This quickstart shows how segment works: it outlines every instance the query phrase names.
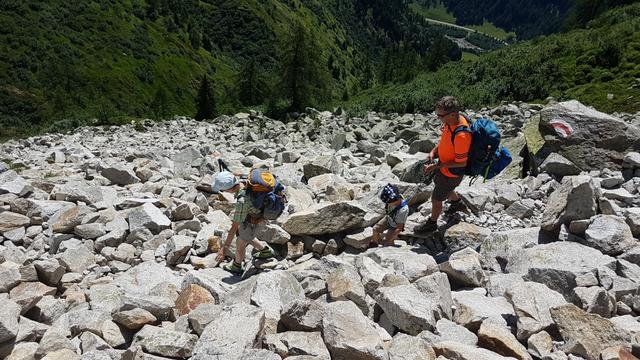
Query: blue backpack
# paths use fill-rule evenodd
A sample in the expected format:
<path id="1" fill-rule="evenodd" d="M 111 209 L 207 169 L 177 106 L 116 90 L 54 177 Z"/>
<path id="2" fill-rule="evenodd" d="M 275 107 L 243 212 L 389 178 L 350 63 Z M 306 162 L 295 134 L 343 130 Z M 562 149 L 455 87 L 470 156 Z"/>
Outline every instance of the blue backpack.
<path id="1" fill-rule="evenodd" d="M 275 220 L 282 214 L 286 206 L 287 201 L 284 192 L 285 188 L 272 173 L 265 169 L 253 169 L 250 173 L 248 179 L 248 186 L 246 192 L 252 202 L 253 206 L 261 211 L 259 217 L 268 220 Z"/>
<path id="2" fill-rule="evenodd" d="M 452 134 L 452 144 L 456 135 L 461 132 L 467 132 L 472 134 L 472 141 L 468 155 L 468 162 L 463 174 L 474 177 L 481 176 L 485 179 L 491 179 L 497 175 L 509 165 L 512 161 L 512 157 L 507 148 L 500 146 L 501 136 L 500 132 L 496 125 L 491 119 L 481 118 L 473 122 L 470 127 L 464 126 L 460 126 L 455 129 Z"/>

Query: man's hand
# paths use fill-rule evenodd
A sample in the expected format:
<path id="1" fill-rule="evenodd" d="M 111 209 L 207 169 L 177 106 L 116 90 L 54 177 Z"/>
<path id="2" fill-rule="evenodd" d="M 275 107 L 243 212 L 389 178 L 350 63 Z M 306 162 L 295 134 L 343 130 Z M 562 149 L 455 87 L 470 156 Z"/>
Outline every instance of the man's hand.
<path id="1" fill-rule="evenodd" d="M 433 163 L 428 163 L 424 165 L 423 171 L 426 176 L 437 169 L 437 164 Z"/>

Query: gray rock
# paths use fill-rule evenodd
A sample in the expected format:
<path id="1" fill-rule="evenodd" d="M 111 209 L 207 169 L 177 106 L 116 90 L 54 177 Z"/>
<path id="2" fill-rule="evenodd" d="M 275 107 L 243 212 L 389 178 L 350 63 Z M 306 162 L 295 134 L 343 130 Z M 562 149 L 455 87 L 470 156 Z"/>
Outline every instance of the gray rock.
<path id="1" fill-rule="evenodd" d="M 547 107 L 541 111 L 539 116 L 527 124 L 525 134 L 529 150 L 536 161 L 544 160 L 544 155 L 556 152 L 564 156 L 582 170 L 600 169 L 604 167 L 611 169 L 619 169 L 623 158 L 628 151 L 638 148 L 637 140 L 640 136 L 640 129 L 623 121 L 618 118 L 596 111 L 581 104 L 577 101 L 572 100 L 555 104 Z M 534 131 L 529 131 L 530 127 Z"/>
<path id="2" fill-rule="evenodd" d="M 472 346 L 451 341 L 443 341 L 433 345 L 433 348 L 437 356 L 442 356 L 446 359 L 469 360 L 505 360 L 510 359 L 488 350 Z"/>
<path id="3" fill-rule="evenodd" d="M 333 301 L 344 301 L 349 300 L 353 302 L 367 315 L 367 305 L 365 297 L 365 290 L 357 270 L 352 266 L 344 264 L 340 266 L 328 276 L 326 280 L 328 293 L 330 297 Z"/>
<path id="4" fill-rule="evenodd" d="M 167 264 L 174 265 L 184 260 L 184 259 L 191 248 L 193 243 L 193 239 L 187 236 L 179 235 L 174 235 L 169 241 L 167 247 L 168 252 L 166 258 Z"/>
<path id="5" fill-rule="evenodd" d="M 517 201 L 512 204 L 506 209 L 506 213 L 515 218 L 520 219 L 530 218 L 534 215 L 535 207 L 535 201 L 532 199 L 523 199 Z"/>
<path id="6" fill-rule="evenodd" d="M 480 255 L 472 249 L 466 248 L 457 252 L 450 256 L 449 260 L 439 265 L 440 271 L 441 271 L 447 274 L 453 283 L 462 286 L 480 287 L 483 286 L 486 280 L 485 275 L 480 262 Z"/>
<path id="7" fill-rule="evenodd" d="M 106 167 L 101 170 L 101 175 L 110 180 L 113 184 L 122 185 L 127 185 L 137 183 L 141 180 L 138 178 L 133 170 L 121 165 L 116 165 L 114 166 Z"/>
<path id="8" fill-rule="evenodd" d="M 501 325 L 495 323 L 490 320 L 486 320 L 482 324 L 478 332 L 478 339 L 479 345 L 487 349 L 491 349 L 497 353 L 506 357 L 512 357 L 521 360 L 532 360 L 531 356 L 526 349 L 511 332 L 509 329 Z"/>
<path id="9" fill-rule="evenodd" d="M 361 281 L 367 294 L 372 295 L 377 290 L 386 274 L 392 273 L 392 270 L 384 268 L 369 257 L 360 254 L 355 260 L 355 264 L 361 277 Z"/>
<path id="10" fill-rule="evenodd" d="M 262 333 L 265 321 L 264 311 L 254 306 L 246 304 L 237 304 L 229 306 L 224 306 L 215 320 L 207 325 L 198 340 L 193 352 L 193 356 L 198 356 L 202 359 L 210 358 L 215 355 L 227 356 L 230 358 L 241 352 L 245 349 L 254 347 Z M 228 326 L 232 324 L 235 326 Z"/>
<path id="11" fill-rule="evenodd" d="M 330 360 L 330 355 L 324 343 L 320 332 L 302 332 L 291 331 L 287 332 L 266 335 L 264 339 L 263 346 L 267 349 L 272 351 L 283 357 L 307 355 L 320 359 Z"/>
<path id="12" fill-rule="evenodd" d="M 78 246 L 80 247 L 72 248 L 68 249 L 58 256 L 58 261 L 70 272 L 81 273 L 87 269 L 91 265 L 95 264 L 95 255 L 84 246 Z"/>
<path id="13" fill-rule="evenodd" d="M 372 228 L 369 227 L 358 233 L 347 235 L 344 240 L 345 244 L 357 249 L 366 249 L 370 243 L 373 232 Z"/>
<path id="14" fill-rule="evenodd" d="M 19 268 L 19 265 L 9 262 L 5 262 L 0 265 L 0 293 L 7 293 L 21 282 L 22 278 Z"/>
<path id="15" fill-rule="evenodd" d="M 536 357 L 541 358 L 552 353 L 553 347 L 553 340 L 551 336 L 545 331 L 541 331 L 541 332 L 534 334 L 527 339 L 527 344 L 529 353 Z"/>
<path id="16" fill-rule="evenodd" d="M 342 202 L 337 204 L 328 203 L 315 205 L 310 208 L 294 213 L 287 219 L 283 225 L 284 230 L 293 235 L 312 235 L 331 234 L 362 226 L 366 212 L 363 208 L 352 202 Z"/>
<path id="17" fill-rule="evenodd" d="M 576 175 L 580 175 L 580 169 L 572 162 L 561 155 L 556 153 L 551 153 L 540 166 L 540 170 L 545 172 L 553 176 L 560 177 Z"/>
<path id="18" fill-rule="evenodd" d="M 542 217 L 541 224 L 542 229 L 554 233 L 558 233 L 561 225 L 568 225 L 571 221 L 584 219 L 588 219 L 595 215 L 597 211 L 597 192 L 596 187 L 592 178 L 585 175 L 566 177 L 562 180 L 562 185 L 551 194 L 547 202 L 545 210 Z"/>
<path id="19" fill-rule="evenodd" d="M 39 341 L 50 327 L 50 326 L 37 322 L 25 317 L 21 316 L 19 320 L 19 326 L 18 333 L 15 339 L 15 342 L 34 341 Z"/>
<path id="20" fill-rule="evenodd" d="M 444 241 L 447 245 L 447 248 L 449 253 L 463 249 L 467 247 L 474 249 L 484 242 L 485 239 L 490 235 L 491 231 L 488 229 L 480 227 L 476 225 L 464 222 L 460 222 L 448 228 L 445 232 L 444 237 Z"/>
<path id="21" fill-rule="evenodd" d="M 89 224 L 79 225 L 74 228 L 74 233 L 81 238 L 86 239 L 96 239 L 106 234 L 105 225 L 100 223 L 93 223 Z"/>
<path id="22" fill-rule="evenodd" d="M 6 211 L 0 213 L 0 234 L 20 227 L 24 227 L 29 225 L 31 221 L 29 218 L 23 215 Z"/>
<path id="23" fill-rule="evenodd" d="M 0 194 L 13 194 L 21 197 L 29 194 L 33 192 L 33 187 L 27 183 L 25 179 L 12 170 L 7 170 L 9 171 L 0 172 Z"/>
<path id="24" fill-rule="evenodd" d="M 534 334 L 542 330 L 546 330 L 553 325 L 553 321 L 549 312 L 549 308 L 563 305 L 567 303 L 563 296 L 559 293 L 550 289 L 543 284 L 532 282 L 515 282 L 507 291 L 505 296 L 512 305 L 518 318 L 517 323 L 517 335 L 518 339 L 524 341 Z"/>
<path id="25" fill-rule="evenodd" d="M 519 252 L 523 249 L 531 247 L 538 244 L 538 239 L 540 236 L 540 228 L 535 227 L 531 228 L 517 229 L 498 232 L 493 232 L 485 239 L 480 247 L 480 252 L 483 265 L 488 267 L 492 270 L 501 272 L 506 265 L 518 257 Z"/>
<path id="26" fill-rule="evenodd" d="M 52 353 L 56 351 L 67 349 L 75 352 L 77 350 L 77 346 L 66 337 L 70 334 L 68 330 L 52 327 L 45 333 L 41 341 L 40 341 L 38 349 L 36 353 L 36 358 L 42 357 L 46 354 Z"/>
<path id="27" fill-rule="evenodd" d="M 30 360 L 35 359 L 35 355 L 38 349 L 39 344 L 35 342 L 25 342 L 16 344 L 11 350 L 11 352 L 4 360 Z M 0 163 L 0 173 L 1 171 L 1 165 Z"/>
<path id="28" fill-rule="evenodd" d="M 266 226 L 260 228 L 259 232 L 256 235 L 259 240 L 264 241 L 270 244 L 284 244 L 288 243 L 291 239 L 291 235 L 279 226 L 275 224 L 266 224 Z"/>
<path id="29" fill-rule="evenodd" d="M 160 320 L 165 320 L 168 318 L 169 314 L 175 305 L 175 300 L 164 296 L 160 296 L 136 294 L 128 293 L 122 296 L 122 306 L 121 310 L 128 310 L 136 308 L 144 309 Z"/>
<path id="30" fill-rule="evenodd" d="M 90 332 L 84 332 L 80 337 L 82 351 L 84 353 L 97 350 L 106 350 L 110 348 L 109 344 L 106 343 L 103 339 L 96 335 Z"/>
<path id="31" fill-rule="evenodd" d="M 22 312 L 23 314 L 30 310 L 43 297 L 47 295 L 56 295 L 56 288 L 50 287 L 38 282 L 24 282 L 11 289 L 9 296 L 10 299 L 22 307 Z"/>
<path id="32" fill-rule="evenodd" d="M 197 335 L 193 335 L 175 331 L 167 330 L 163 328 L 149 325 L 145 325 L 135 336 L 134 340 L 136 344 L 140 344 L 145 351 L 149 353 L 167 357 L 180 358 L 186 358 L 190 357 L 198 339 Z"/>
<path id="33" fill-rule="evenodd" d="M 597 314 L 606 318 L 610 317 L 615 310 L 615 298 L 609 295 L 607 291 L 600 287 L 594 286 L 592 287 L 576 287 L 574 290 L 576 297 L 580 302 L 582 309 L 590 313 Z"/>
<path id="34" fill-rule="evenodd" d="M 458 291 L 452 293 L 453 300 L 456 307 L 456 311 L 454 315 L 454 321 L 472 331 L 476 331 L 484 320 L 490 319 L 504 326 L 510 325 L 515 319 L 515 314 L 512 306 L 504 297 L 486 297 L 482 292 L 474 291 Z"/>
<path id="35" fill-rule="evenodd" d="M 615 326 L 612 322 L 597 315 L 590 314 L 571 304 L 561 306 L 550 309 L 551 315 L 568 347 L 568 352 L 584 357 L 588 360 L 598 360 L 601 351 L 607 348 L 620 345 L 625 346 L 630 343 L 631 335 L 627 332 Z"/>
<path id="36" fill-rule="evenodd" d="M 148 228 L 152 233 L 156 234 L 165 229 L 170 228 L 171 222 L 158 208 L 151 204 L 146 203 L 142 206 L 136 208 L 129 213 L 128 218 L 131 233 L 140 228 Z"/>
<path id="37" fill-rule="evenodd" d="M 624 156 L 623 161 L 623 168 L 640 168 L 640 153 L 636 152 L 629 152 Z"/>
<path id="38" fill-rule="evenodd" d="M 576 243 L 566 242 L 558 242 L 536 246 L 521 250 L 506 267 L 507 272 L 523 275 L 526 280 L 543 283 L 551 289 L 559 292 L 564 295 L 566 299 L 572 299 L 573 295 L 572 289 L 579 285 L 576 282 L 579 277 L 589 273 L 595 274 L 597 269 L 602 268 L 615 269 L 616 265 L 614 258 L 604 255 L 597 250 Z"/>
<path id="39" fill-rule="evenodd" d="M 419 279 L 412 284 L 423 294 L 421 295 L 427 298 L 434 306 L 435 304 L 437 310 L 436 315 L 436 319 L 452 319 L 453 317 L 452 313 L 453 303 L 451 288 L 446 274 L 438 272 Z"/>
<path id="40" fill-rule="evenodd" d="M 407 277 L 412 282 L 420 278 L 434 273 L 438 271 L 437 265 L 432 256 L 425 254 L 419 254 L 403 248 L 380 248 L 366 254 L 369 257 L 385 268 L 392 269 L 397 273 Z"/>
<path id="41" fill-rule="evenodd" d="M 15 338 L 18 334 L 19 327 L 18 325 L 18 321 L 22 309 L 21 306 L 13 301 L 5 299 L 0 299 L 0 343 L 3 343 Z"/>
<path id="42" fill-rule="evenodd" d="M 435 329 L 437 319 L 435 314 L 436 305 L 424 299 L 421 292 L 412 285 L 403 285 L 392 287 L 385 287 L 378 289 L 377 302 L 393 325 L 411 335 L 416 335 L 425 330 L 431 330 Z"/>
<path id="43" fill-rule="evenodd" d="M 34 265 L 37 272 L 39 281 L 46 284 L 50 286 L 57 286 L 65 272 L 65 267 L 60 264 L 56 259 L 51 259 L 47 260 L 34 261 Z"/>
<path id="44" fill-rule="evenodd" d="M 451 321 L 446 319 L 440 319 L 436 325 L 436 329 L 439 336 L 442 341 L 453 341 L 473 346 L 477 345 L 478 341 L 478 337 L 474 333 L 470 331 L 466 328 Z"/>
<path id="45" fill-rule="evenodd" d="M 393 339 L 389 351 L 389 360 L 435 360 L 436 356 L 434 351 L 425 340 L 405 334 L 398 334 Z"/>
<path id="46" fill-rule="evenodd" d="M 324 305 L 319 302 L 307 299 L 300 299 L 289 302 L 282 308 L 281 322 L 288 330 L 295 331 L 314 331 L 321 330 L 322 320 L 325 314 Z"/>
<path id="47" fill-rule="evenodd" d="M 128 329 L 133 330 L 137 330 L 148 324 L 153 324 L 157 320 L 155 316 L 149 312 L 142 309 L 136 308 L 131 310 L 123 311 L 113 314 L 113 321 L 123 326 Z"/>
<path id="48" fill-rule="evenodd" d="M 304 164 L 303 168 L 304 174 L 307 180 L 319 175 L 324 174 L 331 173 L 339 175 L 342 175 L 343 170 L 343 166 L 341 161 L 337 157 L 328 155 L 324 155 L 316 158 L 312 161 L 308 163 Z"/>
<path id="49" fill-rule="evenodd" d="M 255 288 L 251 296 L 251 302 L 260 308 L 263 309 L 266 319 L 276 322 L 280 320 L 280 315 L 282 310 L 287 303 L 295 300 L 304 299 L 304 291 L 296 279 L 290 273 L 283 271 L 273 271 L 264 273 L 258 274 Z"/>
<path id="50" fill-rule="evenodd" d="M 332 359 L 384 360 L 388 360 L 388 354 L 384 347 L 383 341 L 375 327 L 373 322 L 364 316 L 358 308 L 351 302 L 336 302 L 326 305 L 326 314 L 323 320 L 322 329 L 323 337 Z"/>
<path id="51" fill-rule="evenodd" d="M 620 254 L 638 244 L 638 242 L 634 239 L 630 229 L 623 218 L 611 215 L 597 215 L 591 222 L 585 233 L 585 245 L 592 247 L 599 250 L 605 254 L 615 256 Z"/>
<path id="52" fill-rule="evenodd" d="M 602 190 L 602 196 L 607 199 L 621 201 L 619 202 L 625 203 L 629 205 L 633 204 L 634 200 L 635 200 L 635 196 L 625 189 L 620 187 L 619 189 L 609 190 Z"/>
<path id="53" fill-rule="evenodd" d="M 52 324 L 60 317 L 68 311 L 69 306 L 71 302 L 71 299 L 62 299 L 56 298 L 51 295 L 47 295 L 42 297 L 31 311 L 35 317 L 33 318 L 38 321 L 45 324 Z"/>
<path id="54" fill-rule="evenodd" d="M 640 208 L 636 207 L 637 208 L 629 208 L 625 210 L 625 214 L 626 222 L 629 226 L 632 233 L 634 237 L 640 237 Z"/>

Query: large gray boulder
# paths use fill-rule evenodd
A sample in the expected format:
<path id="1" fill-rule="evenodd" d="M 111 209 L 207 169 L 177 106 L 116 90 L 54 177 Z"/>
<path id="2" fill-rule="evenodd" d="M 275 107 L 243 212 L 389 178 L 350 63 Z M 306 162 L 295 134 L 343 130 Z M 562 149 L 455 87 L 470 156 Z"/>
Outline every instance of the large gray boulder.
<path id="1" fill-rule="evenodd" d="M 303 165 L 304 176 L 308 180 L 316 176 L 323 174 L 334 173 L 332 174 L 342 175 L 343 170 L 343 166 L 341 160 L 335 156 L 327 155 L 322 155 Z"/>
<path id="2" fill-rule="evenodd" d="M 121 165 L 115 165 L 113 166 L 108 166 L 101 169 L 101 175 L 110 180 L 113 184 L 122 185 L 127 185 L 137 183 L 141 180 L 136 176 L 135 172 L 131 169 Z"/>
<path id="3" fill-rule="evenodd" d="M 434 351 L 424 339 L 400 333 L 393 338 L 389 351 L 389 360 L 435 360 L 436 356 Z"/>
<path id="4" fill-rule="evenodd" d="M 326 307 L 326 314 L 323 320 L 322 329 L 323 338 L 331 355 L 331 359 L 342 360 L 388 360 L 388 354 L 385 349 L 383 341 L 373 322 L 362 314 L 353 302 L 345 301 L 329 303 Z"/>
<path id="5" fill-rule="evenodd" d="M 548 244 L 544 244 L 521 250 L 515 258 L 506 267 L 507 272 L 519 274 L 529 281 L 539 282 L 560 293 L 568 300 L 573 299 L 573 289 L 578 285 L 577 280 L 585 275 L 595 276 L 599 268 L 606 268 L 615 271 L 616 265 L 615 259 L 589 247 L 577 243 L 567 242 L 556 242 Z"/>
<path id="6" fill-rule="evenodd" d="M 0 299 L 0 343 L 3 343 L 15 338 L 18 334 L 18 321 L 22 309 L 21 306 L 10 300 Z"/>
<path id="7" fill-rule="evenodd" d="M 159 327 L 149 325 L 145 325 L 135 336 L 135 342 L 141 345 L 146 352 L 160 356 L 176 358 L 186 358 L 191 357 L 193 349 L 198 340 L 197 336 L 181 332 L 169 330 Z"/>
<path id="8" fill-rule="evenodd" d="M 262 273 L 257 276 L 255 287 L 251 295 L 251 302 L 263 310 L 267 319 L 272 321 L 279 322 L 281 311 L 288 303 L 297 300 L 305 299 L 304 291 L 294 276 L 285 271 L 273 271 L 271 272 Z"/>
<path id="9" fill-rule="evenodd" d="M 438 266 L 433 257 L 427 254 L 418 254 L 406 248 L 390 248 L 381 248 L 365 254 L 383 267 L 383 268 L 392 269 L 397 273 L 407 277 L 411 283 L 422 277 L 438 272 Z"/>
<path id="10" fill-rule="evenodd" d="M 548 288 L 543 284 L 532 282 L 515 282 L 506 292 L 505 297 L 512 305 L 517 317 L 517 336 L 519 340 L 525 341 L 532 335 L 542 330 L 546 330 L 553 325 L 553 321 L 549 312 L 550 307 L 565 305 L 567 302 L 561 294 Z"/>
<path id="11" fill-rule="evenodd" d="M 597 170 L 605 168 L 620 170 L 626 152 L 640 149 L 640 129 L 617 118 L 597 111 L 587 107 L 577 101 L 574 100 L 555 104 L 544 108 L 539 115 L 534 116 L 525 127 L 524 132 L 532 165 L 536 167 L 552 153 L 557 153 L 563 156 L 582 170 Z"/>
<path id="12" fill-rule="evenodd" d="M 508 360 L 513 358 L 503 356 L 489 350 L 468 345 L 452 341 L 443 341 L 433 345 L 433 348 L 437 356 L 441 356 L 446 359 L 467 360 Z"/>
<path id="13" fill-rule="evenodd" d="M 473 290 L 469 291 L 461 291 L 453 292 L 452 295 L 456 310 L 453 321 L 473 331 L 478 330 L 483 321 L 489 319 L 498 323 L 504 326 L 511 325 L 515 322 L 515 314 L 512 305 L 503 297 L 487 297 L 482 291 Z"/>
<path id="14" fill-rule="evenodd" d="M 330 355 L 324 343 L 320 332 L 302 332 L 291 331 L 275 334 L 269 334 L 265 336 L 263 343 L 263 347 L 272 351 L 283 357 L 297 356 L 301 356 L 305 355 L 320 360 L 330 360 Z"/>
<path id="15" fill-rule="evenodd" d="M 448 275 L 452 283 L 462 286 L 480 287 L 483 286 L 486 281 L 485 275 L 480 262 L 480 255 L 471 248 L 466 248 L 451 255 L 448 261 L 440 264 L 440 270 Z"/>
<path id="16" fill-rule="evenodd" d="M 393 325 L 407 333 L 412 335 L 416 335 L 425 330 L 434 330 L 438 319 L 436 315 L 438 307 L 429 300 L 425 299 L 420 291 L 412 285 L 401 285 L 393 287 L 386 287 L 378 289 L 377 302 Z"/>
<path id="17" fill-rule="evenodd" d="M 557 325 L 560 333 L 568 346 L 568 352 L 581 356 L 588 360 L 599 360 L 600 353 L 604 350 L 610 347 L 617 346 L 629 347 L 631 343 L 631 335 L 626 331 L 618 327 L 612 322 L 597 315 L 590 314 L 572 304 L 568 304 L 550 309 L 551 316 Z"/>
<path id="18" fill-rule="evenodd" d="M 364 221 L 366 211 L 355 202 L 341 202 L 335 204 L 331 203 L 327 203 L 315 205 L 310 208 L 294 213 L 287 219 L 283 225 L 284 230 L 293 235 L 312 235 L 331 234 L 355 228 L 361 227 Z"/>
<path id="19" fill-rule="evenodd" d="M 238 354 L 242 353 L 244 349 L 252 348 L 259 342 L 259 337 L 262 333 L 265 321 L 264 311 L 252 305 L 246 304 L 237 304 L 223 307 L 216 319 L 208 324 L 205 328 L 197 342 L 193 350 L 193 355 L 203 359 L 214 358 L 216 355 L 231 359 L 239 359 Z"/>
<path id="20" fill-rule="evenodd" d="M 158 233 L 161 231 L 170 227 L 171 221 L 156 207 L 152 204 L 146 202 L 145 204 L 132 210 L 128 215 L 129 229 L 132 233 L 137 230 L 145 228 L 149 230 L 153 233 Z"/>
<path id="21" fill-rule="evenodd" d="M 568 225 L 571 221 L 591 218 L 592 216 L 596 215 L 598 207 L 597 205 L 598 191 L 594 181 L 591 177 L 585 175 L 566 177 L 562 180 L 562 185 L 551 194 L 547 202 L 546 207 L 541 220 L 541 225 L 542 229 L 556 234 L 559 232 L 561 225 Z"/>
<path id="22" fill-rule="evenodd" d="M 613 215 L 599 215 L 592 219 L 588 227 L 585 232 L 584 244 L 598 250 L 607 255 L 615 256 L 619 255 L 635 246 L 639 244 L 634 238 L 630 228 L 623 218 Z"/>

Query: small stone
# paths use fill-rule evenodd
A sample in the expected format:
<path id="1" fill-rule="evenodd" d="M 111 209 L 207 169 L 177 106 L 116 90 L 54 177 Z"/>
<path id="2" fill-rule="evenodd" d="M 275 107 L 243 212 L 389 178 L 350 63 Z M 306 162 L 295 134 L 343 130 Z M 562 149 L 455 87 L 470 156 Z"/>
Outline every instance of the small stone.
<path id="1" fill-rule="evenodd" d="M 141 328 L 145 325 L 155 323 L 157 320 L 155 316 L 149 312 L 142 309 L 136 308 L 131 310 L 123 311 L 113 314 L 113 321 L 131 330 L 137 330 Z"/>

